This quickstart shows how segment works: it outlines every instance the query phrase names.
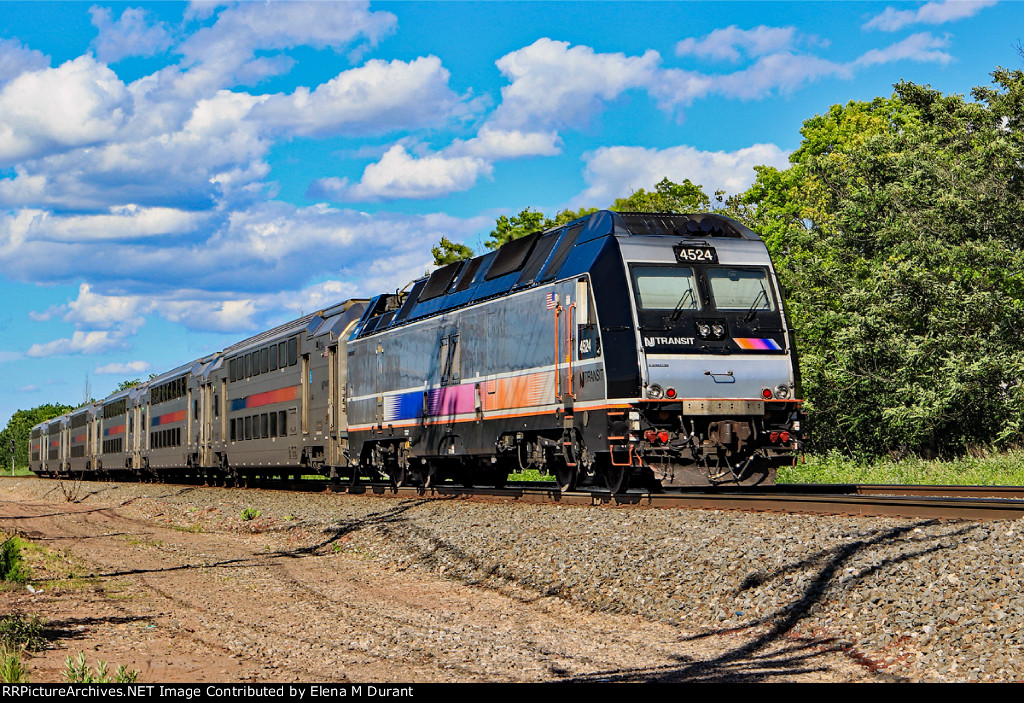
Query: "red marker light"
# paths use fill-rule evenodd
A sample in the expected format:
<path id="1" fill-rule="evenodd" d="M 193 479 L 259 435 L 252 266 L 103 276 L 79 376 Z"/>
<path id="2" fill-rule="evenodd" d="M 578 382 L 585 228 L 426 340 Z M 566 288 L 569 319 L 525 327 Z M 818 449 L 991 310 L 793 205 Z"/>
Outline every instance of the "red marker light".
<path id="1" fill-rule="evenodd" d="M 674 388 L 668 388 L 666 391 L 666 397 L 670 399 L 674 399 L 676 396 L 676 392 Z"/>
<path id="2" fill-rule="evenodd" d="M 767 388 L 764 388 L 761 393 L 762 397 L 765 399 L 771 399 L 772 397 L 772 393 L 771 389 Z"/>

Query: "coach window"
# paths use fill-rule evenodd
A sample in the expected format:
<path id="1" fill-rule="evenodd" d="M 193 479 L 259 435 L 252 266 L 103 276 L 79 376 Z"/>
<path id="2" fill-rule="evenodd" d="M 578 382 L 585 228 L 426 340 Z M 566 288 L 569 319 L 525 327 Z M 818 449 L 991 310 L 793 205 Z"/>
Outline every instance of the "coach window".
<path id="1" fill-rule="evenodd" d="M 269 366 L 269 349 L 264 347 L 261 351 L 261 359 L 262 373 L 268 373 L 270 369 Z"/>
<path id="2" fill-rule="evenodd" d="M 269 369 L 272 371 L 277 370 L 278 366 L 278 347 L 276 344 L 269 347 Z"/>
<path id="3" fill-rule="evenodd" d="M 279 436 L 286 436 L 287 434 L 286 416 L 287 417 L 286 411 L 278 411 L 278 418 Z"/>
<path id="4" fill-rule="evenodd" d="M 254 376 L 261 374 L 260 352 L 261 351 L 257 350 L 252 353 L 252 367 Z"/>
<path id="5" fill-rule="evenodd" d="M 261 438 L 269 438 L 269 430 L 268 415 L 265 413 L 260 416 L 261 426 Z"/>
<path id="6" fill-rule="evenodd" d="M 287 341 L 283 341 L 278 344 L 279 360 L 279 368 L 284 368 L 287 364 Z"/>
<path id="7" fill-rule="evenodd" d="M 252 436 L 252 420 L 251 416 L 246 416 L 244 419 L 244 440 L 250 440 Z"/>
<path id="8" fill-rule="evenodd" d="M 297 338 L 288 339 L 288 365 L 290 366 L 298 364 L 297 345 Z"/>

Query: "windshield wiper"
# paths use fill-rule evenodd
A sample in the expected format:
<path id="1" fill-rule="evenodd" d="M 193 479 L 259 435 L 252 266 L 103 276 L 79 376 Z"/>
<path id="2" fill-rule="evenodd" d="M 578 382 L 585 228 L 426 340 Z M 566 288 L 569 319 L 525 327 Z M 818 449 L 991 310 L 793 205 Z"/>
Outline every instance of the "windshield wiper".
<path id="1" fill-rule="evenodd" d="M 744 323 L 750 323 L 756 316 L 758 303 L 763 299 L 765 308 L 768 308 L 769 298 L 763 283 L 761 283 L 761 291 L 758 293 L 743 319 Z"/>
<path id="2" fill-rule="evenodd" d="M 683 307 L 689 297 L 691 303 L 691 309 L 696 309 L 696 300 L 693 288 L 687 288 L 676 305 L 669 319 L 671 322 L 675 322 L 681 314 Z"/>

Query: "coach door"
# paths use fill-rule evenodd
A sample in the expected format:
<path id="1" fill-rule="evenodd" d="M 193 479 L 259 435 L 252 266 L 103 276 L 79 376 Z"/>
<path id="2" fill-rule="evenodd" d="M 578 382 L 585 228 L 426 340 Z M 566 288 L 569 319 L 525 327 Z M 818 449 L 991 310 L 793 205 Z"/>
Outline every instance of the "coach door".
<path id="1" fill-rule="evenodd" d="M 213 383 L 205 382 L 200 386 L 199 419 L 199 458 L 200 466 L 208 467 L 213 465 L 212 454 L 213 404 Z"/>

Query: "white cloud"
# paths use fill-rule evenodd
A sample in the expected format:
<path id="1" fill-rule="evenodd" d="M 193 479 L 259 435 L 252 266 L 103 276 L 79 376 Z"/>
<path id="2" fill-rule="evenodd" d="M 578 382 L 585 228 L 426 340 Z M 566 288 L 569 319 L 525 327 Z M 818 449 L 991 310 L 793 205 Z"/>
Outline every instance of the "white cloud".
<path id="1" fill-rule="evenodd" d="M 17 360 L 23 358 L 22 352 L 10 351 L 0 351 L 0 363 L 3 363 Z"/>
<path id="2" fill-rule="evenodd" d="M 935 25 L 967 18 L 976 14 L 985 8 L 996 4 L 997 0 L 940 0 L 926 3 L 914 10 L 898 10 L 889 6 L 881 13 L 862 25 L 864 29 L 876 29 L 888 32 L 897 31 L 910 24 L 930 24 Z"/>
<path id="3" fill-rule="evenodd" d="M 854 63 L 859 66 L 869 66 L 877 64 L 889 63 L 898 60 L 908 60 L 934 62 L 946 64 L 954 60 L 951 55 L 938 49 L 948 46 L 948 39 L 935 37 L 927 32 L 912 35 L 883 49 L 876 49 L 870 50 L 858 58 Z"/>
<path id="4" fill-rule="evenodd" d="M 258 3 L 243 2 L 222 10 L 212 26 L 200 28 L 176 49 L 185 56 L 186 65 L 193 65 L 191 78 L 199 84 L 222 87 L 234 82 L 252 83 L 289 70 L 293 62 L 286 56 L 255 56 L 257 51 L 283 50 L 299 46 L 340 50 L 360 40 L 373 46 L 396 26 L 396 19 L 393 14 L 381 11 L 369 12 L 367 2 L 304 2 Z"/>
<path id="5" fill-rule="evenodd" d="M 32 344 L 25 354 L 30 357 L 46 357 L 58 355 L 87 354 L 97 354 L 126 346 L 121 333 L 108 330 L 98 331 L 75 331 L 70 339 L 63 338 L 42 344 Z"/>
<path id="6" fill-rule="evenodd" d="M 589 187 L 571 201 L 570 208 L 585 206 L 608 207 L 616 198 L 625 197 L 639 188 L 649 189 L 664 178 L 677 182 L 687 179 L 704 187 L 704 191 L 711 197 L 716 190 L 723 190 L 730 194 L 739 193 L 751 185 L 755 177 L 754 165 L 769 165 L 784 169 L 788 164 L 788 154 L 773 144 L 757 144 L 732 152 L 714 152 L 702 151 L 690 146 L 678 146 L 660 150 L 637 147 L 604 147 L 586 155 L 584 178 Z"/>
<path id="7" fill-rule="evenodd" d="M 656 51 L 650 50 L 637 57 L 628 57 L 621 53 L 598 53 L 588 46 L 571 46 L 568 42 L 541 38 L 530 45 L 501 57 L 496 64 L 503 75 L 510 79 L 510 84 L 501 90 L 502 100 L 491 119 L 494 127 L 540 131 L 549 126 L 584 126 L 605 101 L 613 100 L 626 90 L 649 85 L 656 74 L 661 58 Z"/>
<path id="8" fill-rule="evenodd" d="M 749 56 L 759 56 L 791 49 L 796 33 L 795 27 L 771 27 L 762 25 L 750 30 L 745 30 L 733 25 L 728 27 L 715 30 L 700 40 L 690 37 L 682 40 L 676 44 L 675 52 L 677 56 L 691 55 L 718 60 L 739 61 L 742 52 Z"/>
<path id="9" fill-rule="evenodd" d="M 93 373 L 99 375 L 126 375 L 141 374 L 149 371 L 152 367 L 150 363 L 145 361 L 131 361 L 122 363 L 110 363 L 96 367 Z"/>
<path id="10" fill-rule="evenodd" d="M 401 145 L 395 145 L 385 153 L 381 160 L 366 167 L 359 183 L 350 186 L 344 179 L 326 179 L 317 183 L 314 191 L 335 200 L 369 201 L 383 199 L 410 198 L 419 199 L 437 197 L 454 192 L 467 190 L 475 184 L 479 176 L 492 174 L 492 166 L 487 160 L 466 156 L 449 157 L 438 154 L 414 157 Z"/>
<path id="11" fill-rule="evenodd" d="M 364 65 L 344 72 L 311 91 L 307 88 L 300 88 L 290 95 L 278 94 L 270 96 L 253 110 L 250 118 L 281 132 L 306 136 L 322 136 L 340 134 L 381 133 L 397 129 L 415 128 L 441 124 L 453 115 L 465 114 L 469 108 L 448 86 L 450 75 L 436 56 L 419 57 L 411 62 L 371 60 Z"/>
<path id="12" fill-rule="evenodd" d="M 39 387 L 35 385 L 30 384 L 22 387 L 18 389 L 18 392 L 25 393 L 33 393 L 39 391 Z"/>
<path id="13" fill-rule="evenodd" d="M 112 12 L 107 8 L 94 6 L 89 9 L 93 24 L 99 31 L 93 43 L 98 58 L 105 63 L 112 63 L 128 56 L 150 56 L 163 52 L 171 46 L 173 40 L 164 23 L 160 22 L 151 25 L 147 20 L 145 10 L 138 8 L 126 8 L 116 22 L 112 20 Z"/>
<path id="14" fill-rule="evenodd" d="M 49 66 L 49 59 L 39 51 L 25 48 L 17 39 L 0 39 L 0 85 L 25 72 L 43 70 Z"/>
<path id="15" fill-rule="evenodd" d="M 509 130 L 497 129 L 486 125 L 481 128 L 476 137 L 465 141 L 457 140 L 443 152 L 450 156 L 472 156 L 491 160 L 540 155 L 544 156 L 557 155 L 561 150 L 561 140 L 556 132 L 526 132 L 518 130 Z"/>
<path id="16" fill-rule="evenodd" d="M 0 91 L 0 112 L 4 117 L 0 125 L 0 163 L 33 158 L 57 151 L 99 143 L 114 137 L 124 123 L 131 108 L 130 98 L 125 86 L 110 69 L 86 55 L 64 63 L 59 68 L 25 72 L 8 82 Z"/>

